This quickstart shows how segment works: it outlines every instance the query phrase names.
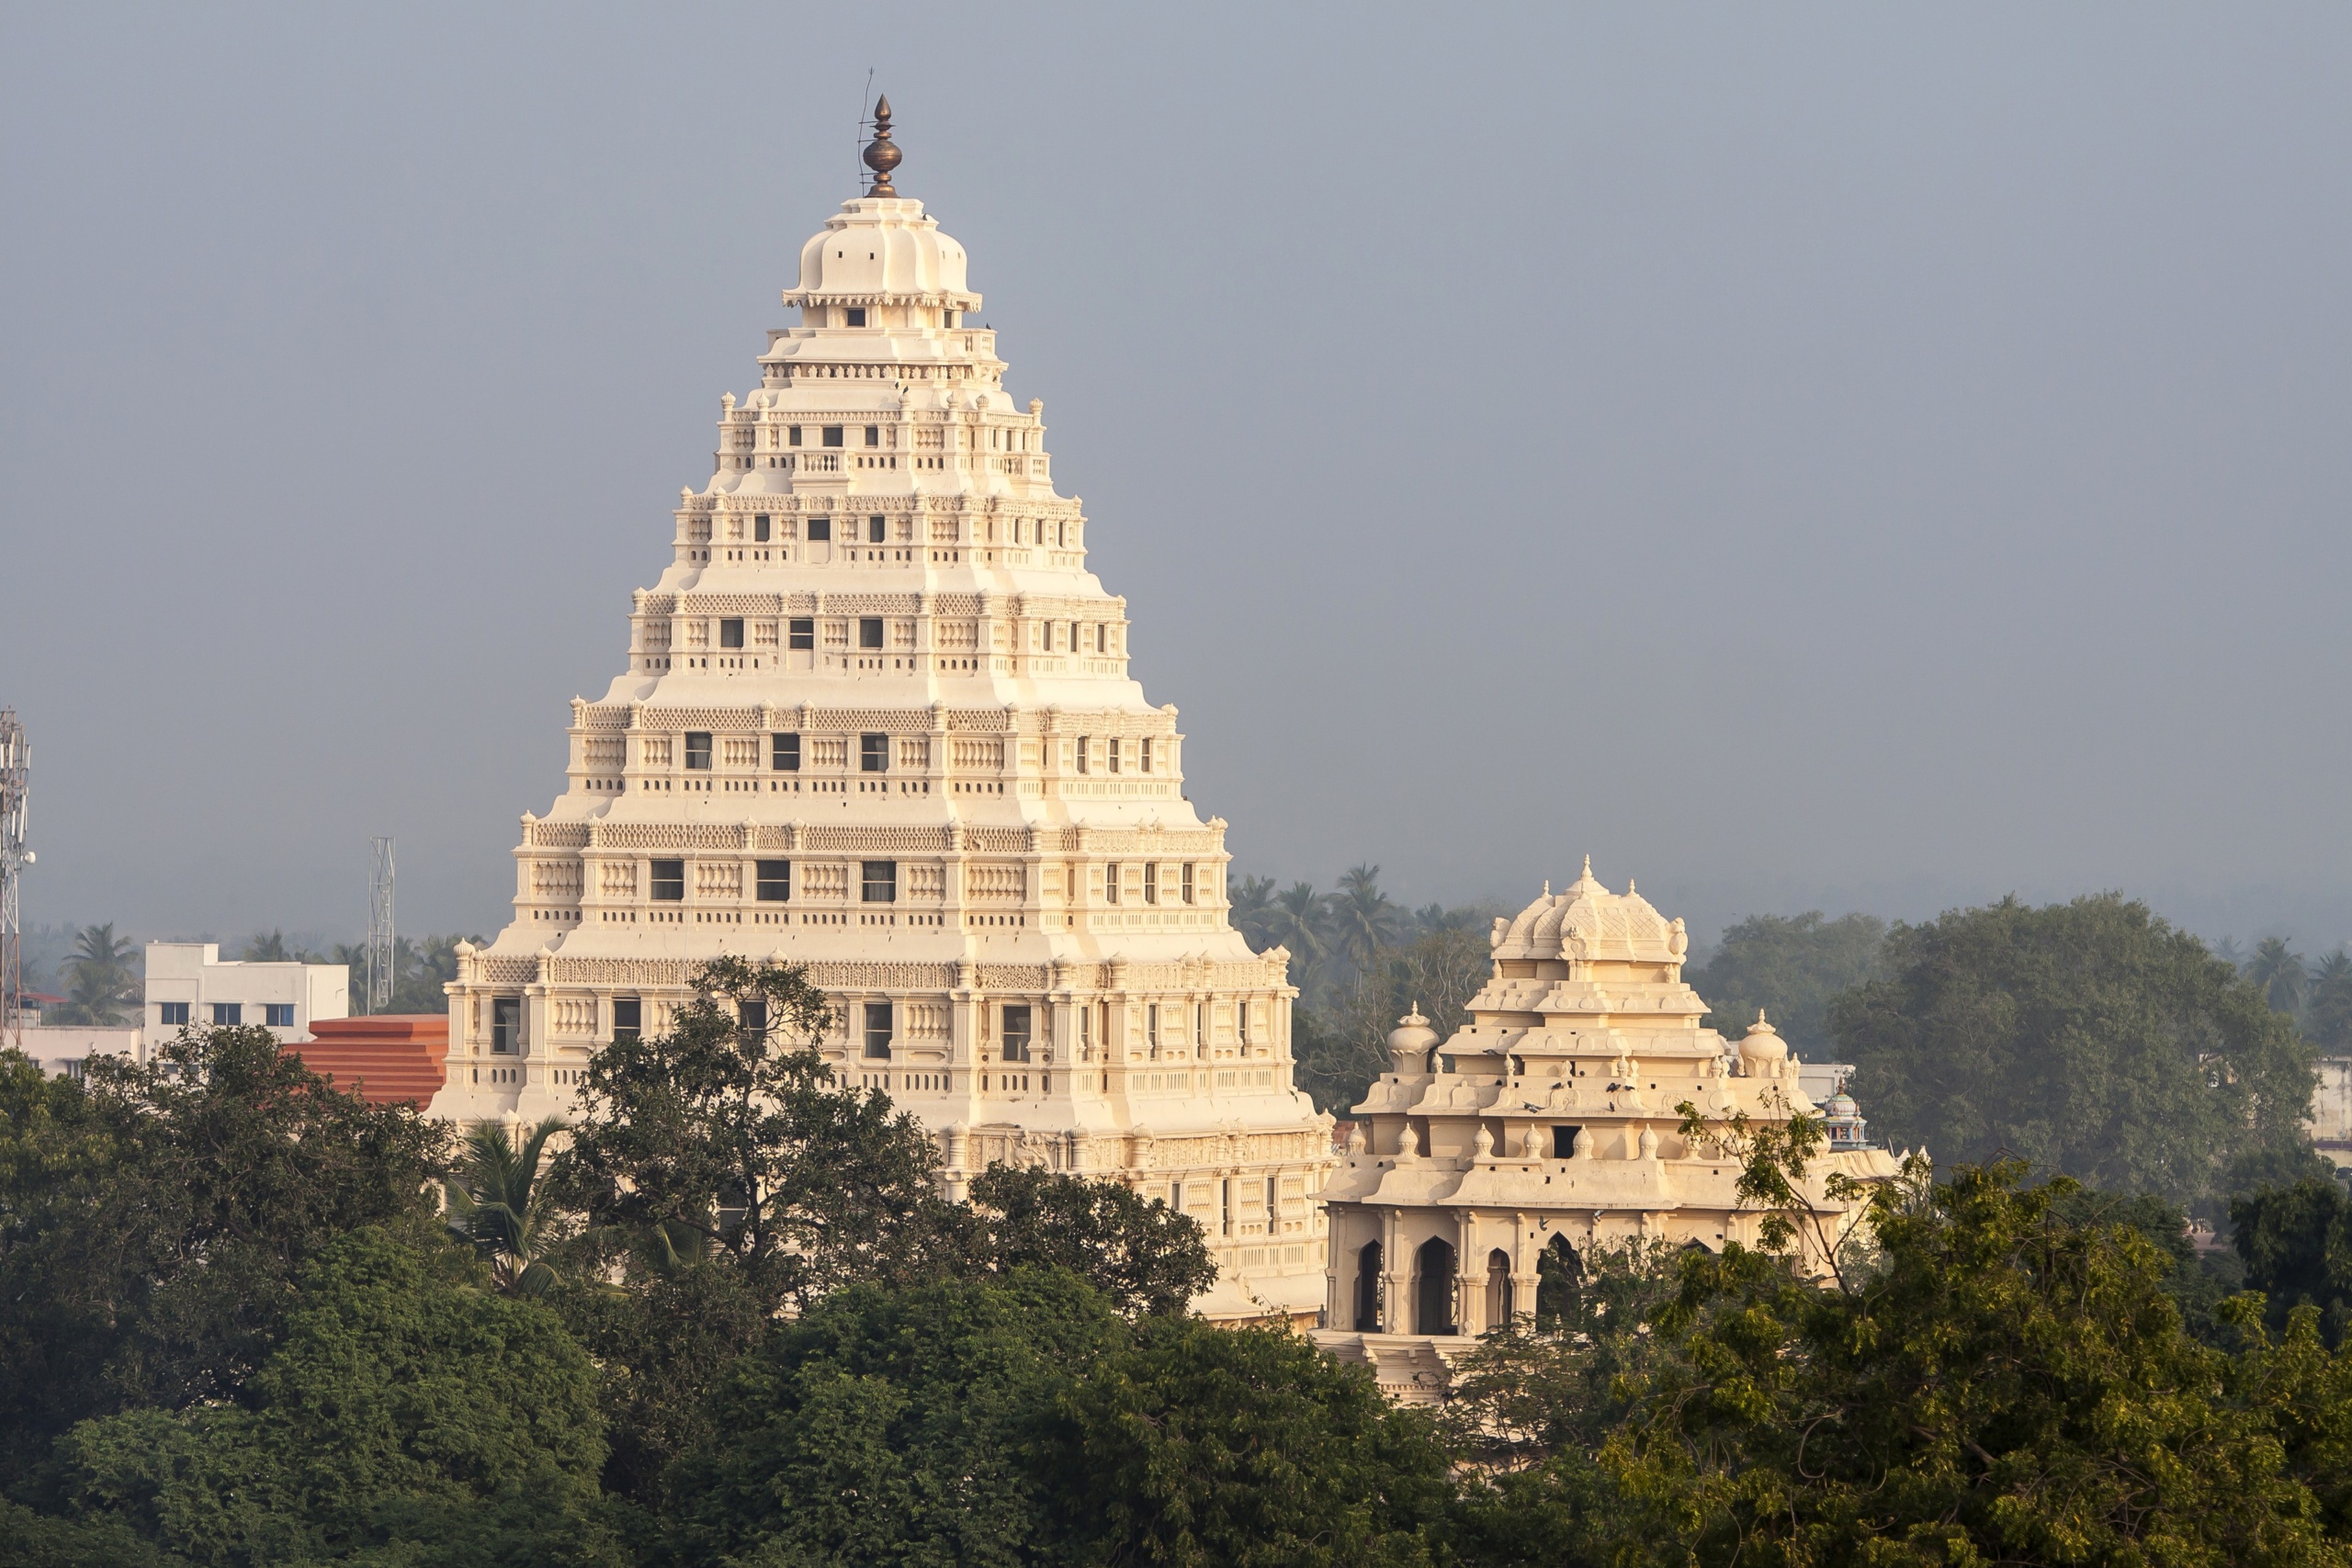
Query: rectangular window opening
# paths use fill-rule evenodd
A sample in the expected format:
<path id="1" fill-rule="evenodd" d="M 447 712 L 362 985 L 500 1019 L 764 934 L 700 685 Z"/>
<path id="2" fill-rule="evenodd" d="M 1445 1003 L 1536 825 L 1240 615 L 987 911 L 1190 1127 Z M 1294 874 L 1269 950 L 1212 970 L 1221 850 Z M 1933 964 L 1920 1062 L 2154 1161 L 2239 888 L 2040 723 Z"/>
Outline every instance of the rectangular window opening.
<path id="1" fill-rule="evenodd" d="M 292 1028 L 295 1024 L 295 1010 L 292 1004 L 264 1004 L 265 1025 L 273 1028 Z"/>
<path id="2" fill-rule="evenodd" d="M 680 858 L 657 858 L 650 862 L 650 891 L 651 899 L 658 901 L 683 901 L 684 885 L 684 860 Z"/>
<path id="3" fill-rule="evenodd" d="M 861 617 L 858 623 L 859 647 L 863 649 L 881 649 L 884 646 L 884 620 L 880 617 Z"/>
<path id="4" fill-rule="evenodd" d="M 813 650 L 815 644 L 814 622 L 812 617 L 798 617 L 789 619 L 787 626 L 788 648 L 795 650 Z"/>
<path id="5" fill-rule="evenodd" d="M 1185 905 L 1195 904 L 1195 865 L 1192 863 L 1184 863 L 1181 868 L 1181 898 Z"/>
<path id="6" fill-rule="evenodd" d="M 772 536 L 770 516 L 766 514 L 757 514 L 754 519 L 754 542 L 762 543 L 770 542 Z"/>
<path id="7" fill-rule="evenodd" d="M 830 448 L 838 448 L 843 446 L 843 425 L 825 425 L 820 428 L 820 438 L 822 446 Z"/>
<path id="8" fill-rule="evenodd" d="M 686 732 L 684 736 L 684 766 L 691 771 L 709 771 L 712 766 L 712 738 L 710 732 Z"/>
<path id="9" fill-rule="evenodd" d="M 860 770 L 866 773 L 882 773 L 888 771 L 888 736 L 881 734 L 864 734 L 860 739 Z"/>
<path id="10" fill-rule="evenodd" d="M 242 1022 L 242 1004 L 217 1002 L 210 1005 L 210 1018 L 214 1026 L 239 1026 Z"/>
<path id="11" fill-rule="evenodd" d="M 748 998 L 738 1001 L 738 1032 L 741 1038 L 754 1041 L 764 1041 L 769 1030 L 768 1004 L 764 998 Z"/>
<path id="12" fill-rule="evenodd" d="M 642 1018 L 642 999 L 633 996 L 613 998 L 613 1037 L 616 1043 L 641 1038 Z"/>
<path id="13" fill-rule="evenodd" d="M 1119 903 L 1121 867 L 1116 862 L 1105 864 L 1103 886 L 1105 903 L 1114 905 Z"/>
<path id="14" fill-rule="evenodd" d="M 892 1055 L 892 1005 L 888 1002 L 864 1004 L 864 1056 L 870 1060 L 889 1060 Z"/>
<path id="15" fill-rule="evenodd" d="M 1158 897 L 1158 863 L 1145 863 L 1143 866 L 1142 891 L 1144 902 L 1148 905 L 1156 905 Z"/>
<path id="16" fill-rule="evenodd" d="M 189 1022 L 189 1003 L 183 1002 L 165 1002 L 159 1004 L 161 1011 L 160 1021 L 163 1026 L 183 1026 Z"/>
<path id="17" fill-rule="evenodd" d="M 744 621 L 741 618 L 722 618 L 719 624 L 719 646 L 723 649 L 741 649 L 744 647 Z"/>
<path id="18" fill-rule="evenodd" d="M 806 522 L 807 538 L 811 542 L 830 542 L 831 537 L 831 520 L 827 517 L 809 517 Z"/>
<path id="19" fill-rule="evenodd" d="M 800 770 L 802 758 L 801 737 L 797 731 L 771 734 L 771 771 L 796 772 Z"/>
<path id="20" fill-rule="evenodd" d="M 790 863 L 786 860 L 761 860 L 756 863 L 755 892 L 757 902 L 786 902 L 790 897 Z"/>
<path id="21" fill-rule="evenodd" d="M 503 997 L 492 998 L 492 1048 L 494 1053 L 512 1054 L 518 1050 L 521 1043 L 521 1016 L 522 999 L 518 997 Z"/>
<path id="22" fill-rule="evenodd" d="M 868 542 L 874 544 L 884 544 L 887 539 L 887 518 L 879 515 L 868 516 Z"/>
<path id="23" fill-rule="evenodd" d="M 895 903 L 897 883 L 895 860 L 862 862 L 862 901 L 869 903 Z"/>
<path id="24" fill-rule="evenodd" d="M 1005 1004 L 1001 1009 L 1001 1032 L 1002 1059 L 1007 1062 L 1024 1063 L 1031 1061 L 1032 1008 L 1025 1004 Z"/>
<path id="25" fill-rule="evenodd" d="M 846 307 L 845 311 L 845 325 L 852 328 L 862 328 L 867 326 L 867 310 L 864 307 Z"/>
<path id="26" fill-rule="evenodd" d="M 865 446 L 870 448 L 880 446 L 878 426 L 870 424 L 864 427 Z"/>

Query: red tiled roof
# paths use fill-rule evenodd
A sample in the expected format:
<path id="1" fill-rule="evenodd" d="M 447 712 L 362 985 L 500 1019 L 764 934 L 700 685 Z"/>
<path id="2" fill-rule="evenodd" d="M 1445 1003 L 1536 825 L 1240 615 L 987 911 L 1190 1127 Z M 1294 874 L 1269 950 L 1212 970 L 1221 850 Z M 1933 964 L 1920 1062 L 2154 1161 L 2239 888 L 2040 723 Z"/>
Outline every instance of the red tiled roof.
<path id="1" fill-rule="evenodd" d="M 372 1104 L 413 1103 L 421 1111 L 443 1087 L 448 1046 L 448 1019 L 447 1014 L 391 1014 L 311 1021 L 312 1039 L 287 1045 L 284 1049 L 344 1089 L 355 1090 Z"/>

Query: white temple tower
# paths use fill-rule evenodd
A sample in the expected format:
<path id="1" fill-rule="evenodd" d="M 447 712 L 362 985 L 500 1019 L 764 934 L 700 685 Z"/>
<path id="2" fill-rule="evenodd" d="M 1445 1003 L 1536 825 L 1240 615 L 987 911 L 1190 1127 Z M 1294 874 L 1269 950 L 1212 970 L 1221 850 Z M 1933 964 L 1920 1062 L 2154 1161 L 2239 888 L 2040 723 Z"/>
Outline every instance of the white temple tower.
<path id="1" fill-rule="evenodd" d="M 877 178 L 802 248 L 797 285 L 782 295 L 802 324 L 771 331 L 756 389 L 723 398 L 714 477 L 676 509 L 671 560 L 656 585 L 633 595 L 628 667 L 596 701 L 572 701 L 568 786 L 545 817 L 523 817 L 514 920 L 486 950 L 462 946 L 450 1000 L 449 1081 L 431 1110 L 453 1119 L 529 1119 L 563 1111 L 588 1055 L 618 1030 L 660 1031 L 699 963 L 722 952 L 806 964 L 840 1017 L 823 1049 L 848 1080 L 878 1087 L 938 1131 L 952 1182 L 1001 1159 L 1125 1179 L 1200 1220 L 1223 1270 L 1203 1310 L 1238 1316 L 1276 1308 L 1311 1321 L 1326 1294 L 1321 1205 L 1331 1125 L 1293 1085 L 1286 953 L 1253 954 L 1227 919 L 1223 819 L 1203 821 L 1184 795 L 1176 709 L 1151 705 L 1129 673 L 1126 607 L 1086 569 L 1088 518 L 1052 486 L 1040 401 L 1015 405 L 957 243 L 889 183 L 898 160 L 885 99 L 866 161 Z"/>

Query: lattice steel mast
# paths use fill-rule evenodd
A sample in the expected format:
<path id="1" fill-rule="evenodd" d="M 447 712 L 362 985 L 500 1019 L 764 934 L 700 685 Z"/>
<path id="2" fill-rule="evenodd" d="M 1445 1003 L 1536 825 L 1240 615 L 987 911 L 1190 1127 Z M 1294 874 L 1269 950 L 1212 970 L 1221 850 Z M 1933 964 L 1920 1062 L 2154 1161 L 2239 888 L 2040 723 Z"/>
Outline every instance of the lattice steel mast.
<path id="1" fill-rule="evenodd" d="M 371 1014 L 385 1010 L 391 1002 L 395 980 L 394 886 L 393 839 L 378 836 L 371 840 L 370 907 L 367 953 L 367 1011 Z"/>
<path id="2" fill-rule="evenodd" d="M 29 770 L 28 748 L 24 730 L 12 707 L 0 710 L 0 1034 L 20 1048 L 22 1044 L 23 1012 L 22 942 L 19 887 L 21 868 L 35 859 L 26 843 Z"/>

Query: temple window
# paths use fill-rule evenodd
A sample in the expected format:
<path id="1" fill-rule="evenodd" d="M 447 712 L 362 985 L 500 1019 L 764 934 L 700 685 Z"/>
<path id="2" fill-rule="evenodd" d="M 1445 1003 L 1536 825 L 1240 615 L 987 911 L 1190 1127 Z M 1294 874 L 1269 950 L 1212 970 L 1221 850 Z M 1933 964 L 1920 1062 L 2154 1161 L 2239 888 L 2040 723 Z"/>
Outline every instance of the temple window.
<path id="1" fill-rule="evenodd" d="M 516 1052 L 521 1043 L 521 998 L 517 997 L 502 997 L 492 999 L 492 1049 L 494 1053 L 510 1054 Z"/>
<path id="2" fill-rule="evenodd" d="M 820 426 L 820 442 L 824 447 L 838 448 L 843 446 L 843 426 L 838 425 Z"/>
<path id="3" fill-rule="evenodd" d="M 613 1000 L 613 1037 L 616 1042 L 639 1039 L 642 1024 L 642 1000 L 637 997 L 615 997 Z"/>
<path id="4" fill-rule="evenodd" d="M 1146 737 L 1139 741 L 1139 772 L 1147 773 L 1152 772 L 1153 753 L 1153 744 L 1151 737 Z"/>
<path id="5" fill-rule="evenodd" d="M 803 445 L 802 427 L 798 424 L 793 424 L 788 427 L 788 445 L 793 447 L 798 447 Z"/>
<path id="6" fill-rule="evenodd" d="M 864 427 L 865 446 L 868 447 L 875 447 L 880 446 L 879 426 L 870 424 Z"/>
<path id="7" fill-rule="evenodd" d="M 1577 1126 L 1556 1125 L 1552 1129 L 1553 1158 L 1565 1160 L 1573 1157 L 1575 1138 L 1579 1130 Z"/>
<path id="8" fill-rule="evenodd" d="M 771 538 L 771 517 L 765 514 L 757 514 L 754 519 L 753 542 L 768 542 Z"/>
<path id="9" fill-rule="evenodd" d="M 1032 1008 L 1025 1004 L 1005 1004 L 1001 1009 L 1001 1056 L 1004 1061 L 1024 1063 L 1031 1059 L 1032 1022 Z"/>
<path id="10" fill-rule="evenodd" d="M 867 325 L 867 310 L 863 307 L 848 307 L 844 309 L 845 325 L 852 328 L 862 328 Z"/>
<path id="11" fill-rule="evenodd" d="M 813 618 L 791 618 L 788 623 L 788 647 L 793 649 L 813 649 L 815 639 Z"/>
<path id="12" fill-rule="evenodd" d="M 1105 863 L 1103 870 L 1103 892 L 1105 904 L 1116 905 L 1119 901 L 1121 866 L 1116 863 Z"/>
<path id="13" fill-rule="evenodd" d="M 860 771 L 867 773 L 880 773 L 888 771 L 888 736 L 882 734 L 868 733 L 861 736 L 860 750 Z"/>
<path id="14" fill-rule="evenodd" d="M 892 1056 L 892 1007 L 888 1002 L 866 1003 L 864 1008 L 864 1055 L 867 1059 L 887 1060 Z"/>
<path id="15" fill-rule="evenodd" d="M 756 899 L 762 902 L 787 902 L 790 895 L 790 863 L 786 860 L 761 860 L 756 863 Z"/>
<path id="16" fill-rule="evenodd" d="M 883 618 L 879 617 L 862 617 L 859 622 L 859 648 L 869 649 L 878 649 L 884 648 Z"/>
<path id="17" fill-rule="evenodd" d="M 1145 863 L 1143 866 L 1142 891 L 1144 902 L 1149 906 L 1158 902 L 1158 863 Z"/>
<path id="18" fill-rule="evenodd" d="M 807 524 L 807 536 L 809 542 L 831 542 L 831 519 L 824 517 L 810 517 Z"/>
<path id="19" fill-rule="evenodd" d="M 684 886 L 684 863 L 683 858 L 658 858 L 650 861 L 650 897 L 656 901 L 683 901 Z"/>
<path id="20" fill-rule="evenodd" d="M 775 733 L 771 737 L 771 767 L 773 771 L 797 772 L 801 765 L 801 738 L 797 732 Z"/>
<path id="21" fill-rule="evenodd" d="M 1193 863 L 1184 863 L 1181 869 L 1181 898 L 1185 905 L 1193 905 L 1195 901 L 1195 868 Z"/>
<path id="22" fill-rule="evenodd" d="M 879 514 L 868 517 L 868 543 L 880 544 L 887 542 L 887 519 Z"/>
<path id="23" fill-rule="evenodd" d="M 1076 772 L 1080 774 L 1087 774 L 1090 771 L 1091 738 L 1084 736 L 1080 736 L 1076 739 L 1075 750 Z"/>
<path id="24" fill-rule="evenodd" d="M 687 732 L 684 737 L 684 767 L 690 771 L 710 771 L 712 764 L 712 738 L 709 732 Z"/>
<path id="25" fill-rule="evenodd" d="M 741 618 L 723 618 L 719 624 L 719 646 L 723 649 L 741 649 L 744 645 L 744 622 Z"/>
<path id="26" fill-rule="evenodd" d="M 871 903 L 895 903 L 897 883 L 895 861 L 866 861 L 862 863 L 862 901 Z"/>

